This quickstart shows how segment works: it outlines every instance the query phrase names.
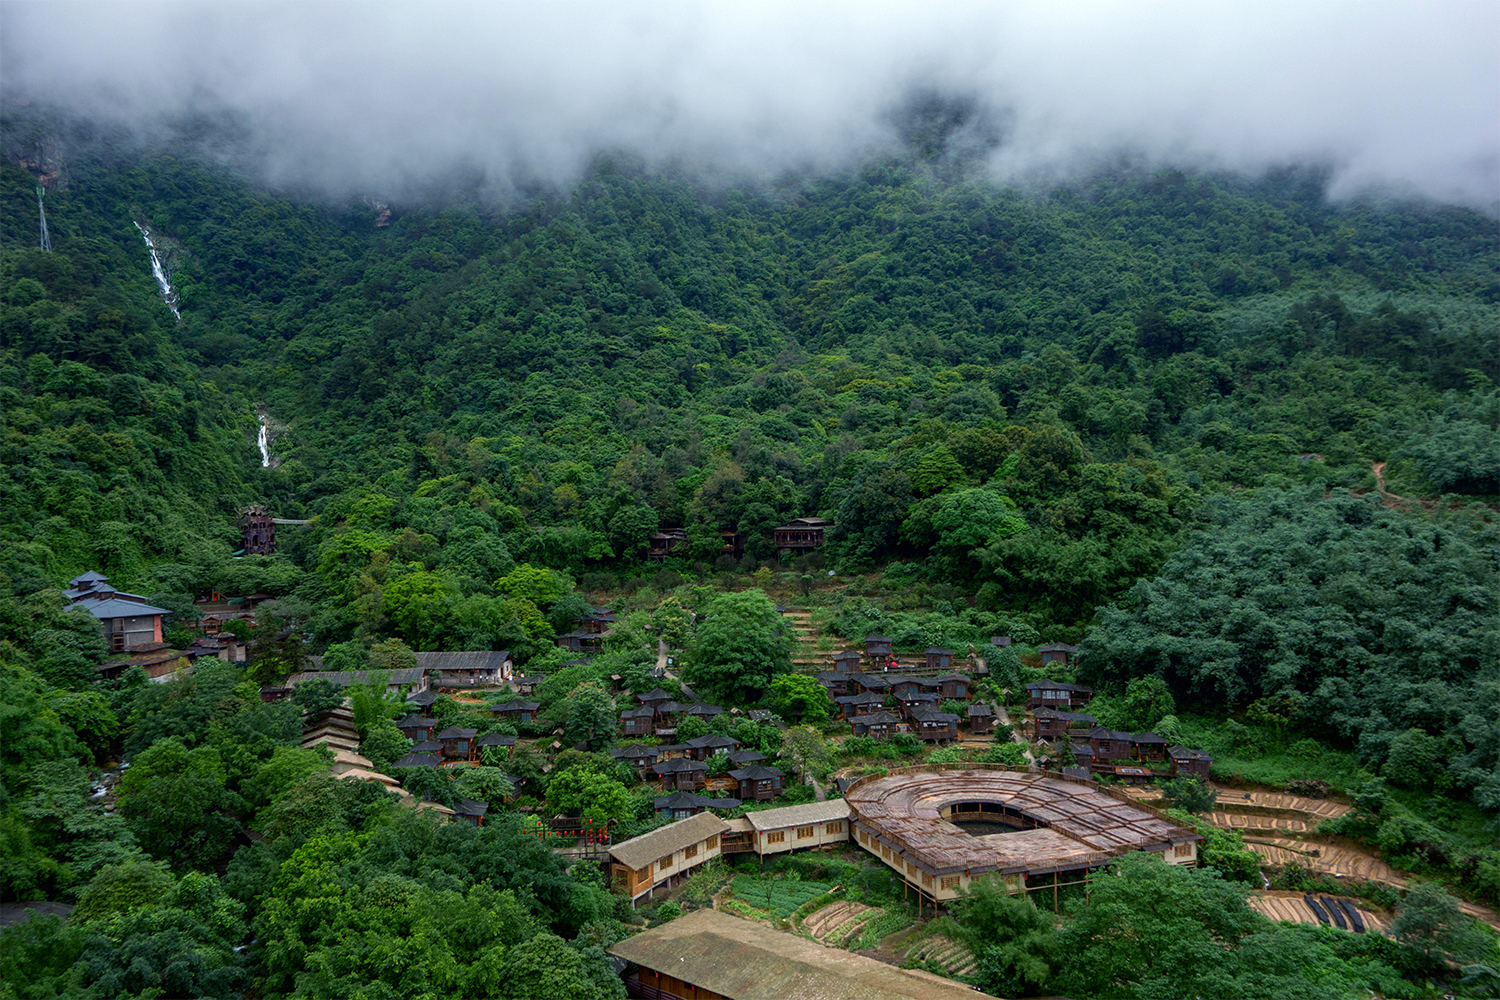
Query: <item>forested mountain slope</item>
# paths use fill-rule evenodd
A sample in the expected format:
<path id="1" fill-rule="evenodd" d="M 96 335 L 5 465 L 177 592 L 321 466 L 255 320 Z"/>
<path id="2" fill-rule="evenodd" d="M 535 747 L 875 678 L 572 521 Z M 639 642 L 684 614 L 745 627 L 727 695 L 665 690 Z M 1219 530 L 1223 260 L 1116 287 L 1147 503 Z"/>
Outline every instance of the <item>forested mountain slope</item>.
<path id="1" fill-rule="evenodd" d="M 485 829 L 430 825 L 363 784 L 334 781 L 299 737 L 316 701 L 261 703 L 256 689 L 317 652 L 335 669 L 397 662 L 416 650 L 510 650 L 535 677 L 546 723 L 526 735 L 607 744 L 615 733 L 617 688 L 652 684 L 658 634 L 681 650 L 692 682 L 736 707 L 797 704 L 759 681 L 791 669 L 789 629 L 757 586 L 817 598 L 819 622 L 845 638 L 883 631 L 904 651 L 1012 635 L 1018 647 L 1080 642 L 1078 677 L 1098 685 L 1101 718 L 1215 739 L 1236 757 L 1337 758 L 1364 789 L 1340 830 L 1491 902 L 1500 896 L 1494 815 L 1500 807 L 1500 446 L 1500 244 L 1493 219 L 1448 205 L 1327 199 L 1319 171 L 1295 167 L 1252 178 L 1115 161 L 1073 178 L 1022 188 L 961 179 L 918 146 L 838 173 L 735 186 L 601 156 L 575 185 L 502 206 L 465 199 L 463 178 L 426 204 L 330 204 L 263 188 L 214 163 L 212 128 L 149 149 L 94 127 L 9 109 L 0 128 L 0 785 L 0 893 L 82 901 L 80 923 L 109 933 L 38 929 L 0 970 L 68 996 L 182 992 L 338 995 L 378 976 L 395 995 L 505 993 L 545 969 L 565 994 L 611 996 L 619 985 L 597 945 L 618 937 L 620 913 L 603 885 L 539 846 L 492 766 L 458 790 L 496 803 Z M 91 618 L 63 611 L 63 581 L 92 568 L 169 610 L 168 640 L 203 593 L 266 594 L 249 668 L 212 662 L 173 684 L 95 680 L 104 651 Z M 652 795 L 600 754 L 565 753 L 551 772 L 510 763 L 536 809 L 596 809 L 635 830 L 657 822 Z M 565 667 L 553 642 L 608 597 L 622 614 L 600 657 Z M 255 503 L 286 519 L 275 556 L 237 556 L 236 511 Z M 769 529 L 804 514 L 831 520 L 827 546 L 798 560 L 777 558 Z M 447 940 L 445 955 L 371 959 L 358 936 L 399 914 L 402 940 Z M 369 692 L 359 695 L 365 750 L 387 765 L 410 746 Z M 92 809 L 86 767 L 131 759 L 120 812 Z M 139 226 L 150 229 L 179 298 L 180 321 L 160 298 Z M 1012 654 L 995 655 L 995 694 L 1038 676 Z M 664 567 L 645 562 L 648 538 L 663 527 L 687 533 Z M 748 744 L 789 756 L 774 728 L 740 721 Z M 449 698 L 444 718 L 517 731 Z M 420 795 L 453 798 L 448 784 L 406 776 Z M 309 895 L 341 902 L 314 920 L 296 902 Z M 38 173 L 53 248 L 38 247 Z M 743 534 L 744 556 L 724 554 L 722 532 Z M 193 961 L 163 953 L 171 926 Z M 265 419 L 273 461 L 264 465 L 255 435 Z"/>

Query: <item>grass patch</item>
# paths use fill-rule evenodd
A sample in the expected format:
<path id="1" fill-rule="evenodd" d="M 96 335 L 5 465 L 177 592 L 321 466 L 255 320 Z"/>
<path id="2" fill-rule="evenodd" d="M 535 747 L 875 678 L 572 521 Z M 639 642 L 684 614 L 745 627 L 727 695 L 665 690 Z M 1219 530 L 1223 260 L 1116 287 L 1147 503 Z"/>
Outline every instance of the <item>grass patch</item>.
<path id="1" fill-rule="evenodd" d="M 733 897 L 748 906 L 783 919 L 788 918 L 804 904 L 827 893 L 833 887 L 829 883 L 778 878 L 758 878 L 747 875 L 735 875 L 732 884 Z"/>

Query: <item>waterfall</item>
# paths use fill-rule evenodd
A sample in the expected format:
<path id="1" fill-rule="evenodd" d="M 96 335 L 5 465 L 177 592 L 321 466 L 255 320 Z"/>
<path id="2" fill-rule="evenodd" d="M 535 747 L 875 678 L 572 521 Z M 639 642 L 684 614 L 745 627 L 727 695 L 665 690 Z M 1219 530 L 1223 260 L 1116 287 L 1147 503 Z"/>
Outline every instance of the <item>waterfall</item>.
<path id="1" fill-rule="evenodd" d="M 269 418 L 265 411 L 260 412 L 260 428 L 258 434 L 258 445 L 262 455 L 262 468 L 272 468 L 272 463 L 269 445 L 270 441 Z"/>
<path id="2" fill-rule="evenodd" d="M 136 227 L 141 233 L 149 250 L 153 275 L 159 286 L 164 301 L 177 319 L 182 319 L 177 306 L 179 300 L 177 295 L 172 288 L 156 246 L 153 242 L 147 229 L 137 222 Z"/>
<path id="3" fill-rule="evenodd" d="M 43 205 L 44 187 L 38 182 L 37 193 L 40 222 L 40 248 L 45 251 L 51 252 L 52 247 Z"/>

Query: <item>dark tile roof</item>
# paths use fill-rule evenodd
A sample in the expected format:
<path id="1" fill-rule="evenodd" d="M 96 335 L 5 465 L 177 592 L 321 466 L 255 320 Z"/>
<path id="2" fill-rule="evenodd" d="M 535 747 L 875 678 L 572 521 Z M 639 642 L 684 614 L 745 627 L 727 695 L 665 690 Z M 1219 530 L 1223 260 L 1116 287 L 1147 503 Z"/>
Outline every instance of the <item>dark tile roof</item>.
<path id="1" fill-rule="evenodd" d="M 624 747 L 611 749 L 608 752 L 611 757 L 617 759 L 629 759 L 644 758 L 655 759 L 659 754 L 659 749 L 637 745 L 631 745 Z"/>
<path id="2" fill-rule="evenodd" d="M 1033 691 L 1042 689 L 1067 691 L 1073 693 L 1093 693 L 1093 689 L 1086 686 L 1044 679 L 1038 682 L 1025 685 L 1027 691 Z"/>
<path id="3" fill-rule="evenodd" d="M 438 738 L 443 740 L 456 739 L 471 739 L 478 733 L 477 729 L 466 728 L 455 726 L 451 726 L 438 733 Z"/>
<path id="4" fill-rule="evenodd" d="M 673 758 L 665 761 L 659 761 L 651 766 L 657 774 L 678 773 L 684 771 L 707 771 L 707 763 L 686 758 Z"/>
<path id="5" fill-rule="evenodd" d="M 946 655 L 951 656 L 954 654 L 954 650 L 934 646 L 926 649 L 925 652 L 926 655 Z"/>
<path id="6" fill-rule="evenodd" d="M 1167 748 L 1167 754 L 1177 760 L 1204 760 L 1212 762 L 1213 758 L 1207 752 L 1187 747 L 1183 745 L 1174 745 Z"/>
<path id="7" fill-rule="evenodd" d="M 454 807 L 455 813 L 459 815 L 483 817 L 487 812 L 489 807 L 488 803 L 469 799 L 460 799 Z"/>
<path id="8" fill-rule="evenodd" d="M 765 760 L 767 759 L 764 754 L 756 750 L 741 750 L 737 751 L 733 751 L 728 754 L 730 761 L 736 764 L 750 764 Z"/>
<path id="9" fill-rule="evenodd" d="M 495 713 L 504 712 L 524 712 L 529 711 L 534 712 L 540 708 L 540 703 L 523 700 L 513 700 L 513 701 L 492 705 L 490 711 Z"/>
<path id="10" fill-rule="evenodd" d="M 481 737 L 476 741 L 476 745 L 483 747 L 486 746 L 513 746 L 516 742 L 516 737 L 504 735 L 497 733 L 491 733 Z"/>
<path id="11" fill-rule="evenodd" d="M 393 762 L 392 767 L 436 767 L 441 766 L 443 758 L 436 753 L 424 752 L 412 752 Z"/>
<path id="12" fill-rule="evenodd" d="M 410 728 L 430 728 L 434 725 L 436 720 L 418 715 L 413 714 L 405 717 L 393 724 L 399 729 Z"/>
<path id="13" fill-rule="evenodd" d="M 981 703 L 975 703 L 968 706 L 968 714 L 970 718 L 979 717 L 991 717 L 995 714 L 992 708 L 988 705 Z"/>
<path id="14" fill-rule="evenodd" d="M 1151 732 L 1137 733 L 1132 737 L 1132 741 L 1139 744 L 1142 743 L 1161 744 L 1165 747 L 1167 740 Z"/>
<path id="15" fill-rule="evenodd" d="M 435 740 L 428 739 L 418 742 L 413 745 L 412 752 L 440 752 L 442 749 L 442 744 Z"/>
<path id="16" fill-rule="evenodd" d="M 438 692 L 431 690 L 417 692 L 409 695 L 406 700 L 408 704 L 415 705 L 422 707 L 433 705 L 439 696 Z"/>
<path id="17" fill-rule="evenodd" d="M 888 712 L 877 712 L 856 720 L 853 720 L 867 726 L 876 725 L 887 725 L 899 723 L 900 721 L 897 717 Z"/>
<path id="18" fill-rule="evenodd" d="M 747 767 L 729 772 L 731 776 L 738 780 L 762 780 L 780 777 L 784 776 L 784 772 L 777 768 L 758 764 L 753 764 Z"/>

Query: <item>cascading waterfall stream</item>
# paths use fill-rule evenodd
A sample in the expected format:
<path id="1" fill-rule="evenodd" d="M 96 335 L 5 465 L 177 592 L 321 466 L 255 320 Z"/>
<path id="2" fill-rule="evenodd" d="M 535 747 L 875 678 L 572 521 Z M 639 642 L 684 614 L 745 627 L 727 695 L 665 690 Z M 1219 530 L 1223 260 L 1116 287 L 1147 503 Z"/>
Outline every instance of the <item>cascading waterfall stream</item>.
<path id="1" fill-rule="evenodd" d="M 262 455 L 262 468 L 270 468 L 272 464 L 269 446 L 270 437 L 269 430 L 269 417 L 263 410 L 260 414 L 260 428 L 258 434 L 258 445 Z"/>
<path id="2" fill-rule="evenodd" d="M 40 249 L 50 252 L 52 248 L 43 202 L 44 196 L 44 187 L 39 183 L 37 187 L 37 193 L 40 224 Z"/>
<path id="3" fill-rule="evenodd" d="M 153 275 L 158 283 L 164 301 L 177 319 L 182 319 L 177 306 L 179 299 L 171 285 L 157 249 L 148 230 L 137 221 L 136 226 L 141 233 L 149 250 Z"/>

